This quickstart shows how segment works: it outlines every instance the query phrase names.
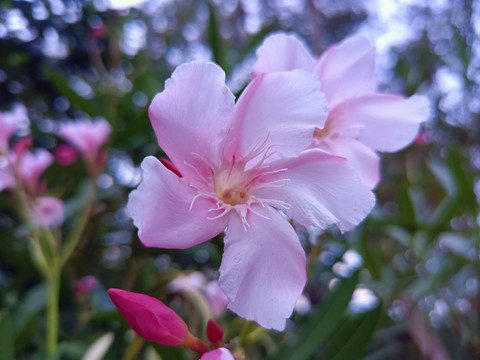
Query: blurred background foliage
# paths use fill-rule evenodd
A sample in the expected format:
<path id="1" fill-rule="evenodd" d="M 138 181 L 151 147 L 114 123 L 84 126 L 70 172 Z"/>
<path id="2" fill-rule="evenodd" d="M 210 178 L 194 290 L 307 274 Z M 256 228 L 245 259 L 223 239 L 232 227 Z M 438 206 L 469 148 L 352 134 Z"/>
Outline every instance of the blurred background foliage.
<path id="1" fill-rule="evenodd" d="M 221 65 L 227 74 L 227 83 L 237 95 L 248 82 L 256 48 L 268 33 L 280 30 L 297 32 L 317 55 L 334 43 L 357 31 L 368 35 L 377 45 L 377 73 L 381 92 L 427 95 L 432 104 L 432 115 L 413 144 L 399 153 L 382 155 L 382 180 L 376 191 L 377 205 L 368 219 L 348 235 L 332 229 L 323 233 L 297 227 L 308 256 L 309 281 L 285 333 L 269 332 L 226 313 L 216 317 L 228 334 L 250 359 L 480 359 L 480 252 L 479 213 L 480 187 L 480 1 L 454 0 L 361 0 L 264 0 L 183 0 L 53 0 L 0 1 L 0 111 L 8 111 L 18 102 L 27 105 L 34 145 L 53 151 L 61 141 L 55 134 L 59 122 L 69 119 L 104 117 L 113 125 L 106 171 L 98 179 L 98 201 L 81 242 L 62 276 L 60 305 L 61 323 L 59 359 L 80 359 L 100 336 L 106 346 L 104 359 L 190 359 L 194 357 L 182 349 L 162 347 L 136 339 L 108 299 L 106 289 L 114 287 L 150 294 L 168 303 L 186 319 L 195 334 L 204 338 L 205 321 L 211 316 L 207 297 L 197 289 L 170 290 L 169 281 L 192 271 L 201 271 L 208 280 L 215 280 L 223 248 L 221 237 L 185 251 L 143 248 L 124 208 L 128 194 L 141 180 L 140 162 L 146 155 L 165 156 L 158 147 L 147 114 L 148 105 L 177 65 L 195 59 L 209 59 Z M 0 359 L 42 359 L 44 316 L 46 294 L 42 279 L 30 260 L 26 233 L 13 209 L 11 195 L 0 193 Z M 66 200 L 68 229 L 72 213 L 81 208 L 87 175 L 80 162 L 67 168 L 54 164 L 45 173 L 49 193 Z M 85 276 L 94 276 L 94 286 L 85 286 Z"/>

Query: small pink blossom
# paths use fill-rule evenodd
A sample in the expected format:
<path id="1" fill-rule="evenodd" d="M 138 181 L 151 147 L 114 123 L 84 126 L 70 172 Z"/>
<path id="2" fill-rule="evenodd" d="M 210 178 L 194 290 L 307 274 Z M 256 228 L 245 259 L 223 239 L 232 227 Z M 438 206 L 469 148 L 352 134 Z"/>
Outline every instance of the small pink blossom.
<path id="1" fill-rule="evenodd" d="M 234 360 L 233 356 L 229 350 L 225 348 L 218 348 L 216 349 L 208 352 L 204 354 L 203 355 L 200 360 Z"/>
<path id="2" fill-rule="evenodd" d="M 15 186 L 15 171 L 17 173 L 18 178 L 22 181 L 23 185 L 30 194 L 35 197 L 41 193 L 43 189 L 42 184 L 38 181 L 43 172 L 53 163 L 53 157 L 47 150 L 41 149 L 37 149 L 32 152 L 31 151 L 23 150 L 17 154 L 15 152 L 11 152 L 4 158 L 4 162 L 0 166 L 0 191 L 7 189 L 12 190 Z"/>
<path id="3" fill-rule="evenodd" d="M 335 223 L 343 231 L 351 229 L 365 217 L 374 205 L 374 196 L 344 159 L 330 155 L 318 149 L 305 150 L 311 143 L 314 128 L 326 120 L 326 103 L 317 78 L 300 70 L 257 76 L 244 91 L 235 105 L 235 98 L 225 84 L 225 73 L 213 63 L 195 62 L 179 66 L 166 83 L 164 91 L 156 95 L 149 109 L 150 118 L 160 146 L 169 157 L 177 172 L 150 155 L 142 162 L 143 182 L 130 195 L 127 207 L 139 232 L 139 237 L 145 246 L 184 249 L 206 241 L 225 230 L 225 245 L 219 280 L 220 287 L 229 300 L 228 308 L 247 319 L 256 321 L 264 327 L 283 330 L 306 281 L 305 253 L 294 230 L 285 215 L 304 225 L 315 225 L 324 228 Z"/>
<path id="4" fill-rule="evenodd" d="M 17 130 L 19 128 L 23 125 L 27 125 L 29 121 L 27 113 L 25 106 L 21 104 L 17 104 L 12 111 L 8 112 L 0 113 L 0 153 L 7 153 L 9 148 L 9 140 Z"/>
<path id="5" fill-rule="evenodd" d="M 59 135 L 77 149 L 84 156 L 85 160 L 92 170 L 98 167 L 98 162 L 104 161 L 104 159 L 98 159 L 102 156 L 100 152 L 101 147 L 105 144 L 112 130 L 111 126 L 106 120 L 101 118 L 95 121 L 83 120 L 72 121 L 61 124 L 59 132 Z"/>
<path id="6" fill-rule="evenodd" d="M 379 165 L 379 158 L 376 152 L 396 152 L 410 144 L 415 138 L 421 123 L 429 118 L 429 102 L 425 97 L 416 95 L 409 98 L 393 95 L 383 94 L 376 92 L 375 63 L 375 47 L 364 37 L 358 34 L 330 47 L 317 61 L 310 53 L 301 40 L 294 35 L 280 33 L 268 37 L 257 51 L 257 59 L 252 72 L 253 77 L 267 73 L 303 69 L 316 75 L 321 82 L 329 104 L 329 111 L 325 126 L 321 123 L 315 131 L 313 145 L 332 154 L 347 158 L 353 167 L 358 171 L 365 183 L 372 187 L 376 185 L 380 178 Z"/>
<path id="7" fill-rule="evenodd" d="M 64 204 L 62 200 L 52 197 L 39 197 L 34 200 L 31 209 L 31 216 L 33 221 L 37 226 L 44 227 L 53 228 L 57 228 L 64 222 L 65 216 Z"/>
<path id="8" fill-rule="evenodd" d="M 173 346 L 184 345 L 189 347 L 194 351 L 200 354 L 205 353 L 208 349 L 207 345 L 190 333 L 187 326 L 180 316 L 160 301 L 152 297 L 145 295 L 117 289 L 109 289 L 108 293 L 114 304 L 129 324 L 138 335 L 149 341 L 156 342 L 160 344 Z"/>

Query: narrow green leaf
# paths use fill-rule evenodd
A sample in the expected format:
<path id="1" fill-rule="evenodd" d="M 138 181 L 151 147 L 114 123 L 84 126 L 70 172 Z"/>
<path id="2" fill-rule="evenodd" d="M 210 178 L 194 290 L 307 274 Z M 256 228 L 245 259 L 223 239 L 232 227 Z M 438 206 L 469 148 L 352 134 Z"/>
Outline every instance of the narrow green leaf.
<path id="1" fill-rule="evenodd" d="M 330 293 L 319 309 L 311 316 L 307 325 L 300 330 L 297 334 L 298 342 L 292 347 L 283 346 L 279 352 L 269 357 L 268 360 L 306 360 L 320 347 L 335 330 L 339 325 L 343 317 L 344 312 L 349 303 L 358 281 L 358 271 L 351 277 L 346 279 L 342 279 L 337 289 Z"/>
<path id="2" fill-rule="evenodd" d="M 0 313 L 0 360 L 15 360 L 14 353 L 14 339 L 12 326 L 10 316 L 8 311 L 6 309 Z"/>
<path id="3" fill-rule="evenodd" d="M 211 49 L 216 63 L 225 70 L 226 62 L 225 62 L 223 50 L 221 38 L 219 32 L 217 19 L 215 13 L 214 7 L 210 4 L 208 4 L 209 14 L 209 19 L 208 38 Z"/>
<path id="4" fill-rule="evenodd" d="M 50 82 L 58 92 L 61 95 L 67 98 L 70 102 L 77 110 L 82 111 L 86 113 L 92 117 L 102 115 L 95 107 L 92 102 L 84 98 L 80 95 L 73 89 L 70 86 L 62 74 L 50 66 L 44 65 L 42 68 L 47 77 Z"/>
<path id="5" fill-rule="evenodd" d="M 335 333 L 332 337 L 328 345 L 324 359 L 327 360 L 352 360 L 360 358 L 364 349 L 373 335 L 375 329 L 381 312 L 381 304 L 374 309 L 360 315 L 346 320 Z"/>

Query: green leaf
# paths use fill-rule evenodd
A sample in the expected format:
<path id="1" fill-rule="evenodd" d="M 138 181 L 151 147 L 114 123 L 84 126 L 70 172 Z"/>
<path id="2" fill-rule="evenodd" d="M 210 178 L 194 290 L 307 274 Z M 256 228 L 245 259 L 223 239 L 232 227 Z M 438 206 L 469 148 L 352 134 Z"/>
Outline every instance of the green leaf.
<path id="1" fill-rule="evenodd" d="M 42 69 L 50 82 L 58 92 L 61 95 L 67 98 L 70 102 L 77 110 L 82 111 L 86 113 L 92 117 L 102 115 L 94 105 L 92 101 L 86 99 L 80 95 L 73 89 L 70 86 L 62 74 L 50 66 L 44 65 Z"/>
<path id="2" fill-rule="evenodd" d="M 0 313 L 0 360 L 15 360 L 14 353 L 14 339 L 12 326 L 10 316 L 8 311 L 6 309 Z"/>
<path id="3" fill-rule="evenodd" d="M 292 347 L 283 346 L 278 353 L 267 358 L 270 360 L 306 360 L 322 345 L 341 323 L 342 316 L 349 303 L 358 281 L 358 271 L 352 277 L 345 279 L 341 279 L 338 288 L 329 294 L 327 298 L 319 309 L 311 316 L 307 325 L 297 332 L 297 343 Z"/>
<path id="4" fill-rule="evenodd" d="M 225 70 L 226 62 L 225 63 L 223 48 L 221 39 L 218 28 L 218 24 L 214 8 L 211 4 L 208 3 L 209 15 L 208 39 L 216 63 Z"/>
<path id="5" fill-rule="evenodd" d="M 326 360 L 352 360 L 360 358 L 364 349 L 373 335 L 375 329 L 380 315 L 382 307 L 379 305 L 374 309 L 362 314 L 355 316 L 344 321 L 340 327 L 335 333 L 330 340 L 324 358 Z"/>

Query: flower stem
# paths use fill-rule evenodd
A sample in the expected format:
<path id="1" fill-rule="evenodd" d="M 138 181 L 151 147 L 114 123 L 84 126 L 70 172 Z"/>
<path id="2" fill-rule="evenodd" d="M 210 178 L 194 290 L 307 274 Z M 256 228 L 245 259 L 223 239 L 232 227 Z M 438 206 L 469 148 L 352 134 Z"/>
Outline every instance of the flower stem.
<path id="1" fill-rule="evenodd" d="M 51 271 L 50 276 L 47 277 L 48 287 L 48 296 L 47 319 L 47 353 L 51 355 L 56 352 L 58 339 L 59 319 L 59 300 L 60 278 L 60 272 L 57 266 L 55 271 Z"/>

